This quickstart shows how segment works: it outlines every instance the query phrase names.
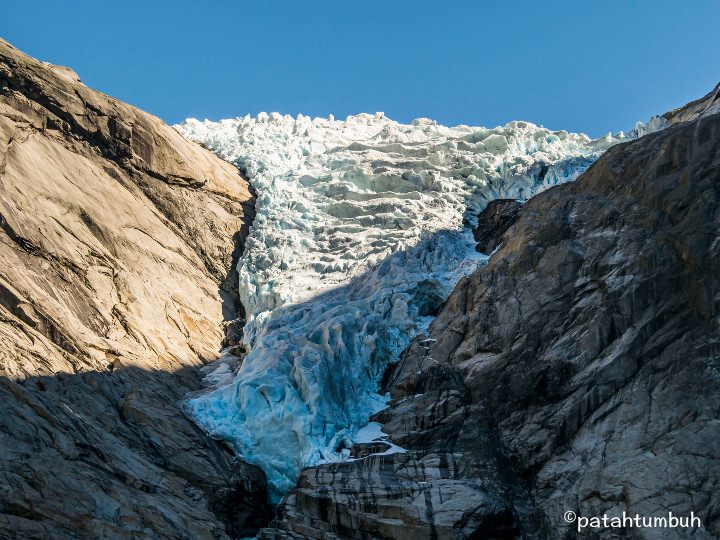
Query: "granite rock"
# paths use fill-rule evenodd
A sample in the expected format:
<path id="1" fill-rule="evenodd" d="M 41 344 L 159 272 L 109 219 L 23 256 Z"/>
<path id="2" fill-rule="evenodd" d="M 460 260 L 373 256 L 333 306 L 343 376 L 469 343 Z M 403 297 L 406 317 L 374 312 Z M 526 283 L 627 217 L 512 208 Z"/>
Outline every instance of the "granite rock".
<path id="1" fill-rule="evenodd" d="M 253 195 L 237 170 L 151 115 L 84 86 L 72 70 L 38 62 L 0 40 L 0 260 L 0 461 L 0 538 L 224 538 L 253 533 L 267 518 L 265 479 L 261 470 L 238 461 L 229 449 L 211 439 L 182 414 L 181 401 L 187 393 L 200 389 L 199 367 L 216 358 L 224 337 L 223 323 L 239 316 L 232 266 L 253 216 Z"/>

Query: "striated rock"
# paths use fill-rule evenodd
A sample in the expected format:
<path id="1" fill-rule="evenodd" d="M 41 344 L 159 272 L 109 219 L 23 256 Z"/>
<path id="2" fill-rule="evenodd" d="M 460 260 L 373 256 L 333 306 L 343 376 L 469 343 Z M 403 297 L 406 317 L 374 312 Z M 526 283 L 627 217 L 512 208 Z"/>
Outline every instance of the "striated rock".
<path id="1" fill-rule="evenodd" d="M 486 266 L 460 281 L 428 331 L 414 340 L 383 383 L 391 398 L 390 407 L 375 417 L 392 442 L 407 451 L 309 468 L 280 505 L 277 518 L 259 535 L 263 538 L 620 538 L 717 538 L 720 534 L 720 171 L 720 115 L 708 115 L 612 148 L 575 182 L 548 190 L 526 202 Z M 568 509 L 582 516 L 661 515 L 699 516 L 703 525 L 696 529 L 592 529 L 581 533 L 563 518 Z"/>
<path id="2" fill-rule="evenodd" d="M 187 392 L 199 389 L 198 367 L 215 358 L 223 340 L 223 321 L 239 316 L 231 263 L 236 260 L 252 217 L 253 197 L 238 171 L 152 116 L 83 86 L 72 70 L 40 63 L 0 40 L 0 259 L 0 404 L 0 536 L 14 538 L 222 538 L 250 533 L 266 519 L 264 474 L 258 469 L 236 461 L 229 450 L 204 435 L 180 410 L 180 401 Z"/>

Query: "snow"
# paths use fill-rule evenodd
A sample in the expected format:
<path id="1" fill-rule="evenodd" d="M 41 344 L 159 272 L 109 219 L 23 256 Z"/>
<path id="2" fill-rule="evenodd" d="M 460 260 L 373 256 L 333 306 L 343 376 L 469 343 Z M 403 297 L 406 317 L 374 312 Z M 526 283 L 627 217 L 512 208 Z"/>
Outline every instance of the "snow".
<path id="1" fill-rule="evenodd" d="M 638 121 L 633 129 L 627 134 L 627 138 L 633 139 L 641 137 L 647 134 L 662 130 L 666 128 L 668 124 L 666 118 L 662 116 L 654 116 L 646 123 Z"/>
<path id="2" fill-rule="evenodd" d="M 382 424 L 375 422 L 369 422 L 368 424 L 357 431 L 355 438 L 355 443 L 369 443 L 383 439 L 387 436 L 382 431 Z"/>
<path id="3" fill-rule="evenodd" d="M 236 369 L 240 359 L 229 352 L 229 349 L 224 349 L 218 359 L 200 369 L 203 376 L 203 386 L 206 388 L 217 388 L 229 384 L 234 380 Z"/>
<path id="4" fill-rule="evenodd" d="M 621 133 L 591 141 L 586 135 L 549 130 L 522 121 L 491 129 L 465 126 L 446 127 L 428 119 L 417 119 L 408 126 L 392 121 L 381 113 L 356 115 L 343 120 L 262 114 L 215 122 L 190 119 L 176 128 L 242 169 L 257 192 L 256 217 L 238 266 L 241 299 L 248 315 L 244 345 L 249 352 L 235 374 L 224 364 L 208 375 L 209 391 L 186 401 L 188 411 L 205 430 L 226 441 L 247 461 L 265 469 L 274 501 L 294 485 L 302 467 L 344 458 L 337 450 L 342 441 L 362 439 L 371 414 L 383 408 L 387 399 L 377 394 L 384 369 L 430 321 L 459 278 L 470 273 L 486 258 L 475 252 L 470 228 L 486 202 L 498 198 L 526 199 L 546 188 L 576 178 L 607 148 L 627 137 Z M 632 136 L 659 127 L 639 123 Z"/>
<path id="5" fill-rule="evenodd" d="M 382 430 L 382 425 L 377 422 L 369 422 L 368 424 L 358 430 L 354 437 L 353 442 L 357 444 L 362 443 L 382 442 L 388 445 L 390 447 L 382 452 L 376 453 L 370 455 L 388 455 L 398 453 L 406 453 L 405 449 L 393 443 Z M 353 459 L 346 459 L 346 461 L 353 461 Z"/>

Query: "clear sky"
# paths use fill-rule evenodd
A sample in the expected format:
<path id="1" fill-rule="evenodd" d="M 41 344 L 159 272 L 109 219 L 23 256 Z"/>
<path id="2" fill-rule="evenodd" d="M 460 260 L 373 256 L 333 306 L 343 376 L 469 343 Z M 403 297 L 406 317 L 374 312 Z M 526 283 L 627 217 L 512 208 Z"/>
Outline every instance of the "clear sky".
<path id="1" fill-rule="evenodd" d="M 187 117 L 218 119 L 263 111 L 320 116 L 382 111 L 401 122 L 425 115 L 446 124 L 499 125 L 516 118 L 555 128 L 596 134 L 630 128 L 636 122 L 706 94 L 720 79 L 720 55 L 717 48 L 720 2 L 699 0 L 493 1 L 358 0 L 310 1 L 232 1 L 94 0 L 53 1 L 5 0 L 0 11 L 0 36 L 37 58 L 73 67 L 85 83 L 175 123 Z"/>

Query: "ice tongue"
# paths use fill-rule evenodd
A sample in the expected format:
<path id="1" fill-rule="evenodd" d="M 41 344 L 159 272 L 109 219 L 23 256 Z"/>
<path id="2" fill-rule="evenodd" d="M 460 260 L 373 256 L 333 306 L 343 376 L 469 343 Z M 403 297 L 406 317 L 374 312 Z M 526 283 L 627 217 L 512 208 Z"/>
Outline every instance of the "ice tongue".
<path id="1" fill-rule="evenodd" d="M 187 402 L 188 410 L 205 430 L 229 442 L 244 459 L 265 469 L 275 501 L 293 485 L 302 467 L 343 457 L 337 451 L 344 441 L 352 441 L 374 412 L 384 407 L 385 399 L 377 393 L 382 373 L 414 336 L 424 329 L 459 278 L 472 271 L 483 257 L 476 252 L 470 229 L 479 210 L 490 200 L 499 198 L 526 199 L 543 189 L 575 178 L 611 145 L 623 138 L 622 134 L 592 141 L 586 135 L 551 131 L 522 121 L 491 129 L 464 126 L 446 127 L 424 118 L 405 126 L 380 115 L 359 114 L 343 120 L 284 116 L 274 113 L 217 122 L 189 120 L 176 128 L 240 167 L 248 176 L 257 193 L 257 215 L 238 266 L 241 296 L 247 315 L 244 344 L 249 352 L 233 381 Z"/>

